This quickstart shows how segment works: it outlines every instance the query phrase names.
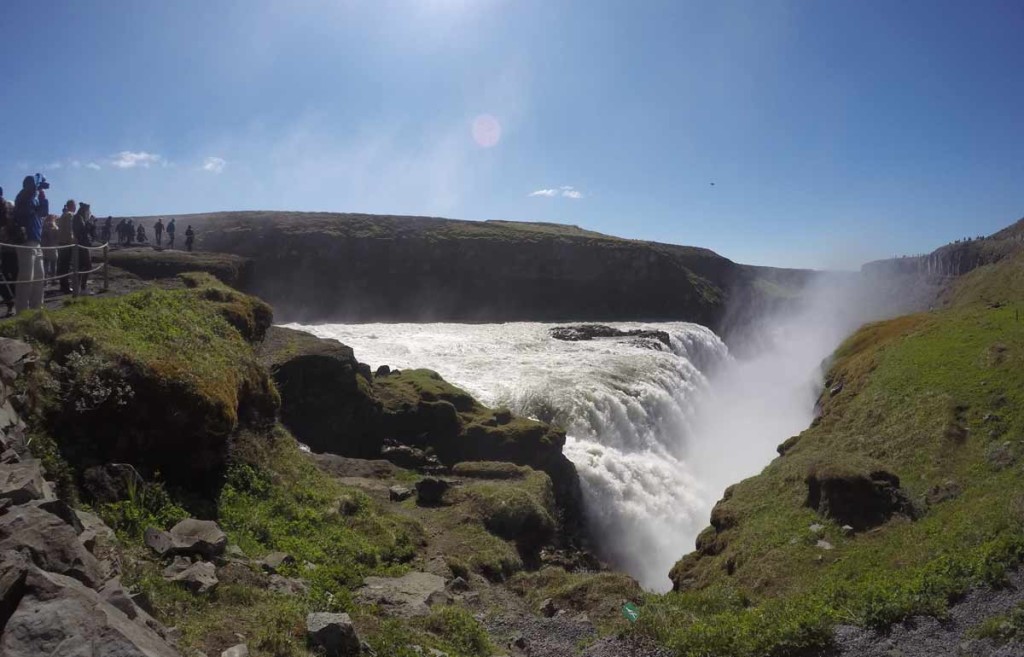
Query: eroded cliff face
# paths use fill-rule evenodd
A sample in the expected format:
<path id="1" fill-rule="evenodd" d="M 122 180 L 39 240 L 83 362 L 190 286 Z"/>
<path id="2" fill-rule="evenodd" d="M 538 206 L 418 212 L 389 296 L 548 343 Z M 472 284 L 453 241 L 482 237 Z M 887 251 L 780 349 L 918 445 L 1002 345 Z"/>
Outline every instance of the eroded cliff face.
<path id="1" fill-rule="evenodd" d="M 311 213 L 238 212 L 180 217 L 177 223 L 196 227 L 199 249 L 237 254 L 253 259 L 254 267 L 247 290 L 269 300 L 284 320 L 364 322 L 379 321 L 650 320 L 688 320 L 715 327 L 722 321 L 729 298 L 743 292 L 769 269 L 744 267 L 705 249 L 619 239 L 568 226 L 503 222 L 472 222 L 430 218 Z"/>

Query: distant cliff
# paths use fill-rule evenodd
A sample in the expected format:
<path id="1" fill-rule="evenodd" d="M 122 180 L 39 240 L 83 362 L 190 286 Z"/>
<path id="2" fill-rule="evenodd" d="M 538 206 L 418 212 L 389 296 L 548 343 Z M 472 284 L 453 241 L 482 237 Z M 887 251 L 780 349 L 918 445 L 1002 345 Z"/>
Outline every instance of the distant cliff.
<path id="1" fill-rule="evenodd" d="M 324 213 L 230 212 L 176 217 L 180 233 L 189 223 L 196 229 L 198 249 L 231 253 L 253 259 L 254 266 L 246 289 L 272 302 L 281 318 L 305 321 L 427 321 L 686 320 L 720 328 L 729 305 L 751 308 L 784 300 L 792 287 L 801 285 L 809 272 L 741 266 L 707 249 L 622 239 L 560 224 L 461 221 L 437 218 Z"/>

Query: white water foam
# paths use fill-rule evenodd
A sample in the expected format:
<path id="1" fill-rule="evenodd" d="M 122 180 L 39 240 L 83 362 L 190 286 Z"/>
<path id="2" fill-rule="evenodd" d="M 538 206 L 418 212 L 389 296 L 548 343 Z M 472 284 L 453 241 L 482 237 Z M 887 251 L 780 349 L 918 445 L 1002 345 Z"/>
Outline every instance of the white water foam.
<path id="1" fill-rule="evenodd" d="M 691 548 L 694 535 L 706 525 L 708 509 L 720 490 L 703 490 L 698 477 L 686 464 L 693 445 L 695 402 L 709 389 L 706 373 L 729 359 L 727 348 L 710 329 L 689 323 L 612 324 L 619 329 L 654 328 L 670 333 L 671 351 L 660 351 L 635 345 L 628 339 L 604 339 L 568 343 L 550 338 L 548 323 L 510 323 L 506 324 L 384 324 L 293 326 L 323 337 L 335 338 L 352 347 L 361 362 L 398 368 L 424 367 L 434 369 L 490 406 L 506 406 L 521 414 L 557 423 L 567 429 L 566 453 L 580 472 L 589 523 L 603 557 L 637 577 L 646 587 L 662 590 L 668 587 L 667 573 L 674 561 Z"/>

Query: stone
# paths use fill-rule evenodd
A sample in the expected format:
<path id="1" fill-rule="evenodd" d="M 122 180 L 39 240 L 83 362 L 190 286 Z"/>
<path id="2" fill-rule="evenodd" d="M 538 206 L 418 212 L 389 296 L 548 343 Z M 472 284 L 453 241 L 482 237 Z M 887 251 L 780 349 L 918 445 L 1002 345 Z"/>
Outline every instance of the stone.
<path id="1" fill-rule="evenodd" d="M 144 544 L 156 553 L 159 557 L 163 557 L 173 554 L 174 542 L 169 533 L 158 529 L 150 527 L 144 531 Z"/>
<path id="2" fill-rule="evenodd" d="M 387 376 L 391 374 L 391 369 L 388 365 L 384 364 L 379 366 L 375 372 L 375 377 L 383 377 Z"/>
<path id="3" fill-rule="evenodd" d="M 246 556 L 243 550 L 239 546 L 234 544 L 229 544 L 225 550 L 224 555 L 225 557 L 233 559 L 244 559 Z"/>
<path id="4" fill-rule="evenodd" d="M 10 499 L 15 504 L 24 504 L 32 500 L 41 499 L 52 499 L 52 494 L 43 477 L 42 463 L 36 459 L 25 459 L 18 463 L 8 463 L 0 464 L 0 499 Z"/>
<path id="5" fill-rule="evenodd" d="M 359 512 L 361 505 L 359 501 L 354 494 L 346 494 L 339 498 L 338 503 L 338 513 L 342 516 L 352 516 Z"/>
<path id="6" fill-rule="evenodd" d="M 129 619 L 136 619 L 139 615 L 139 611 L 132 599 L 123 588 L 119 578 L 114 578 L 105 583 L 99 592 L 104 601 L 123 612 Z"/>
<path id="7" fill-rule="evenodd" d="M 249 651 L 246 644 L 238 644 L 221 652 L 221 657 L 249 657 Z"/>
<path id="8" fill-rule="evenodd" d="M 520 633 L 516 633 L 509 639 L 509 648 L 520 651 L 527 651 L 529 646 L 528 640 Z"/>
<path id="9" fill-rule="evenodd" d="M 1008 467 L 1015 461 L 1015 455 L 1013 449 L 1013 445 L 1008 441 L 1003 443 L 988 445 L 985 456 L 989 466 L 992 470 L 999 471 Z"/>
<path id="10" fill-rule="evenodd" d="M 828 551 L 833 549 L 833 545 L 825 540 L 818 540 L 815 545 L 820 549 Z"/>
<path id="11" fill-rule="evenodd" d="M 0 653 L 6 657 L 36 657 L 43 655 L 142 657 L 180 657 L 179 653 L 155 631 L 144 624 L 134 622 L 120 610 L 106 602 L 99 593 L 86 587 L 75 579 L 29 566 L 25 585 L 25 592 L 17 608 L 8 620 L 0 639 Z"/>
<path id="12" fill-rule="evenodd" d="M 315 452 L 327 452 L 343 456 L 367 459 L 377 458 L 380 453 L 383 437 L 380 424 L 382 408 L 351 349 L 335 340 L 318 338 L 305 332 L 275 326 L 269 329 L 260 351 L 260 359 L 271 372 L 281 396 L 281 420 L 299 441 L 306 444 Z"/>
<path id="13" fill-rule="evenodd" d="M 428 468 L 438 467 L 442 465 L 436 456 L 427 453 L 423 450 L 418 448 L 406 445 L 399 444 L 385 446 L 381 454 L 382 458 L 401 468 L 417 470 Z"/>
<path id="14" fill-rule="evenodd" d="M 173 582 L 178 583 L 191 593 L 197 595 L 205 594 L 214 590 L 219 582 L 216 576 L 216 570 L 214 564 L 207 562 L 197 562 L 170 578 Z"/>
<path id="15" fill-rule="evenodd" d="M 886 522 L 895 514 L 901 514 L 913 519 L 918 515 L 909 499 L 900 487 L 899 476 L 879 468 L 869 471 L 828 467 L 813 467 L 805 480 L 808 490 L 806 505 L 824 516 L 862 531 L 878 526 Z"/>
<path id="16" fill-rule="evenodd" d="M 434 477 L 427 477 L 416 482 L 417 504 L 424 506 L 436 506 L 442 503 L 444 495 L 450 487 L 450 483 L 446 480 Z"/>
<path id="17" fill-rule="evenodd" d="M 11 384 L 38 360 L 38 354 L 32 347 L 24 342 L 8 338 L 0 338 L 0 375 L 5 383 Z"/>
<path id="18" fill-rule="evenodd" d="M 431 657 L 448 657 L 448 653 L 447 653 L 435 648 L 428 648 L 427 654 Z"/>
<path id="19" fill-rule="evenodd" d="M 304 580 L 297 578 L 289 578 L 274 574 L 270 576 L 268 587 L 271 591 L 284 594 L 298 596 L 306 595 L 309 590 L 309 586 Z"/>
<path id="20" fill-rule="evenodd" d="M 76 535 L 80 535 L 84 531 L 84 527 L 77 514 L 65 501 L 58 499 L 52 500 L 38 500 L 31 503 L 34 506 L 54 515 L 62 520 L 74 530 Z"/>
<path id="21" fill-rule="evenodd" d="M 406 487 L 397 485 L 389 488 L 389 499 L 393 502 L 400 502 L 410 498 L 413 494 L 412 490 Z"/>
<path id="22" fill-rule="evenodd" d="M 13 507 L 0 517 L 0 553 L 10 550 L 22 553 L 38 567 L 48 571 L 70 576 L 95 589 L 103 581 L 103 575 L 99 562 L 81 543 L 75 530 L 61 518 L 38 506 L 26 504 Z"/>
<path id="23" fill-rule="evenodd" d="M 192 561 L 186 557 L 180 556 L 175 556 L 171 562 L 163 569 L 162 574 L 163 578 L 172 579 L 192 566 Z"/>
<path id="24" fill-rule="evenodd" d="M 25 591 L 25 582 L 28 572 L 28 561 L 20 554 L 13 552 L 0 554 L 0 632 L 21 601 Z"/>
<path id="25" fill-rule="evenodd" d="M 295 560 L 293 556 L 283 552 L 272 552 L 264 557 L 261 561 L 261 567 L 267 572 L 272 574 L 278 572 L 283 566 L 295 564 Z"/>
<path id="26" fill-rule="evenodd" d="M 443 606 L 451 604 L 453 601 L 453 597 L 447 591 L 441 590 L 443 591 L 435 591 L 429 594 L 425 602 L 428 607 L 432 608 L 436 606 Z"/>
<path id="27" fill-rule="evenodd" d="M 935 505 L 958 497 L 961 493 L 961 487 L 955 480 L 949 480 L 939 485 L 934 486 L 927 491 L 925 498 L 928 505 Z"/>
<path id="28" fill-rule="evenodd" d="M 446 587 L 450 592 L 459 593 L 470 590 L 470 586 L 466 579 L 462 577 L 456 577 L 448 583 Z"/>
<path id="29" fill-rule="evenodd" d="M 94 466 L 86 469 L 82 476 L 82 487 L 88 498 L 96 504 L 112 503 L 130 498 L 134 491 L 140 490 L 145 484 L 144 480 L 132 465 L 124 463 L 108 463 L 103 465 Z"/>
<path id="30" fill-rule="evenodd" d="M 173 552 L 177 554 L 198 555 L 205 559 L 210 559 L 222 555 L 227 545 L 227 536 L 215 522 L 190 518 L 181 521 L 171 528 L 169 533 L 174 543 Z"/>
<path id="31" fill-rule="evenodd" d="M 401 617 L 423 616 L 429 613 L 429 600 L 433 594 L 444 591 L 445 583 L 442 577 L 429 573 L 415 571 L 396 578 L 370 577 L 364 578 L 364 586 L 355 591 L 356 600 L 363 604 L 377 605 L 387 615 Z"/>
<path id="32" fill-rule="evenodd" d="M 359 655 L 361 648 L 361 644 L 350 617 L 345 613 L 334 613 L 318 612 L 309 614 L 306 620 L 307 636 L 309 641 L 314 647 L 322 649 L 328 657 L 346 657 Z"/>
<path id="33" fill-rule="evenodd" d="M 855 531 L 853 527 L 849 525 L 843 525 L 841 528 L 842 535 L 845 537 L 850 537 L 854 535 Z"/>
<path id="34" fill-rule="evenodd" d="M 820 536 L 824 534 L 825 528 L 823 524 L 817 523 L 809 525 L 809 529 L 812 534 Z"/>
<path id="35" fill-rule="evenodd" d="M 9 448 L 0 453 L 0 463 L 5 464 L 13 464 L 17 463 L 21 461 L 19 454 L 12 448 Z"/>
<path id="36" fill-rule="evenodd" d="M 539 609 L 540 613 L 545 617 L 550 618 L 555 616 L 558 610 L 554 602 L 550 597 L 541 602 Z"/>
<path id="37" fill-rule="evenodd" d="M 261 569 L 257 569 L 246 562 L 238 561 L 228 561 L 216 567 L 216 575 L 221 584 L 228 585 L 240 585 L 258 588 L 267 588 L 271 580 Z"/>

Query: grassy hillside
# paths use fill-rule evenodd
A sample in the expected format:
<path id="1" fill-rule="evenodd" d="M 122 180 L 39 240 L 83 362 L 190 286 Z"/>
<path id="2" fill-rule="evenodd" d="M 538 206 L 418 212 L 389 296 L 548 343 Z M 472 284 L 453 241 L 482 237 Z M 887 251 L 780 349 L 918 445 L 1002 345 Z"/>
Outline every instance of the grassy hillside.
<path id="1" fill-rule="evenodd" d="M 312 321 L 449 321 L 685 319 L 715 326 L 724 319 L 727 306 L 785 302 L 790 290 L 803 284 L 809 272 L 738 265 L 708 249 L 624 239 L 561 224 L 496 221 L 465 221 L 436 218 L 330 213 L 262 212 L 232 212 L 177 216 L 177 224 L 194 226 L 199 250 L 232 253 L 253 260 L 253 268 L 245 287 L 271 302 L 282 318 Z M 156 221 L 151 216 L 135 220 Z"/>
<path id="2" fill-rule="evenodd" d="M 914 614 L 939 614 L 966 589 L 980 583 L 998 584 L 1006 570 L 1024 559 L 1024 479 L 1020 472 L 1024 450 L 1024 321 L 1024 268 L 1018 256 L 978 268 L 948 287 L 944 309 L 866 325 L 836 351 L 820 401 L 821 414 L 811 427 L 779 448 L 782 453 L 761 474 L 732 486 L 712 513 L 712 525 L 697 540 L 698 550 L 678 562 L 672 574 L 678 592 L 651 600 L 641 627 L 686 655 L 791 654 L 801 648 L 827 646 L 835 623 L 882 627 Z M 885 507 L 875 518 L 851 520 L 838 511 L 852 500 L 854 509 Z M 831 506 L 823 502 L 827 482 L 834 490 Z"/>

